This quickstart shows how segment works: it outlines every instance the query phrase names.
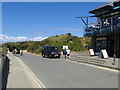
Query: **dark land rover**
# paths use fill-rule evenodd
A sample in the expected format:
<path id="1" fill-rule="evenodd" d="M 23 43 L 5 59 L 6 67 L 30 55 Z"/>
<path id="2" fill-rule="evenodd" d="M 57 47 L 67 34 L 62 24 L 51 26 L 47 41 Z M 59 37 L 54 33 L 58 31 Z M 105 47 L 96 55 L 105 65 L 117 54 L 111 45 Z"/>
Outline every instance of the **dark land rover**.
<path id="1" fill-rule="evenodd" d="M 43 46 L 42 49 L 42 56 L 45 57 L 59 57 L 60 59 L 61 54 L 59 50 L 58 51 L 57 47 L 53 46 Z"/>

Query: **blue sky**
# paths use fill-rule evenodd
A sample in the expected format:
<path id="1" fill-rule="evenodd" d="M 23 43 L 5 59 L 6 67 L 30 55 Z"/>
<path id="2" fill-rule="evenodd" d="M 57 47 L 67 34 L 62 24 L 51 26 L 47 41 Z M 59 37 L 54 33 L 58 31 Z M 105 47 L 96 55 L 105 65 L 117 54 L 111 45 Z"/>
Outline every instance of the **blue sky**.
<path id="1" fill-rule="evenodd" d="M 105 3 L 106 2 L 3 2 L 2 5 L 2 34 L 11 38 L 18 37 L 31 38 L 36 37 L 41 37 L 41 39 L 47 37 L 54 35 L 58 35 L 62 34 L 71 33 L 76 36 L 81 37 L 83 36 L 83 30 L 84 26 L 83 22 L 79 19 L 78 19 L 74 17 L 81 16 L 89 16 L 91 15 L 87 12 L 98 7 Z M 91 21 L 95 21 L 95 19 L 91 19 Z"/>

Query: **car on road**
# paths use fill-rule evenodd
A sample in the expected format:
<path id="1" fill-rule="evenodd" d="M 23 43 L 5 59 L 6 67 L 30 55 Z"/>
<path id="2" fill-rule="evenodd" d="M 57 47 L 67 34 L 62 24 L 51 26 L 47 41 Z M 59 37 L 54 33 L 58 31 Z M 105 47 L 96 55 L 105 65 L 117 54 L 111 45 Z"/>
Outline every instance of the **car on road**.
<path id="1" fill-rule="evenodd" d="M 56 46 L 43 46 L 42 49 L 42 56 L 45 57 L 56 57 L 60 58 L 61 54 L 61 53 Z"/>

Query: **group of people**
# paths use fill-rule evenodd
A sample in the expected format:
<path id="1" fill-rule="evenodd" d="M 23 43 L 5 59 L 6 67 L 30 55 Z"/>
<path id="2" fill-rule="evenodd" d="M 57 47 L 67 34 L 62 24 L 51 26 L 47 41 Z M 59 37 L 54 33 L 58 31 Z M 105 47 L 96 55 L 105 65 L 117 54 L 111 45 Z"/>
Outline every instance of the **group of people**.
<path id="1" fill-rule="evenodd" d="M 13 56 L 16 56 L 16 54 L 20 54 L 22 56 L 23 55 L 23 51 L 20 52 L 19 50 L 15 49 L 12 51 Z"/>
<path id="2" fill-rule="evenodd" d="M 64 58 L 70 59 L 70 49 L 65 49 L 67 48 L 63 49 L 63 52 Z"/>

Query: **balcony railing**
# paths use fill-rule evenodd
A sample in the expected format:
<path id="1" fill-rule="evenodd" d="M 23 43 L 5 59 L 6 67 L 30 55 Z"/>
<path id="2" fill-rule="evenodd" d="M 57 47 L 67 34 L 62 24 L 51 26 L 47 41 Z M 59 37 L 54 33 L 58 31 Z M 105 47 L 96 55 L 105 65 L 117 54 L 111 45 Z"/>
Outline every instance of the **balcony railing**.
<path id="1" fill-rule="evenodd" d="M 112 32 L 115 31 L 120 30 L 120 17 L 115 17 L 113 18 L 112 16 L 112 18 L 101 20 L 90 24 L 86 26 L 84 30 L 86 30 L 84 32 L 84 36 L 90 36 L 95 34 L 106 33 Z"/>

